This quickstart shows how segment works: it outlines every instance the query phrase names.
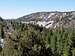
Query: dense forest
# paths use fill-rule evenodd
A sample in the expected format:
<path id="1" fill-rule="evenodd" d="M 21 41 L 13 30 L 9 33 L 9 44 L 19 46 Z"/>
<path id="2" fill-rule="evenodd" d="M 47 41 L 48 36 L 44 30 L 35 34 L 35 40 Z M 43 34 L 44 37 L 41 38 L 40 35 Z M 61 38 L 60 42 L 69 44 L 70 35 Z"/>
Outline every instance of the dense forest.
<path id="1" fill-rule="evenodd" d="M 75 29 L 73 28 L 67 28 L 59 27 L 55 29 L 47 29 L 43 27 L 39 27 L 38 25 L 26 24 L 19 23 L 13 22 L 11 22 L 11 25 L 8 25 L 2 26 L 1 31 L 1 35 L 4 39 L 4 47 L 2 48 L 0 48 L 0 56 L 75 56 Z"/>

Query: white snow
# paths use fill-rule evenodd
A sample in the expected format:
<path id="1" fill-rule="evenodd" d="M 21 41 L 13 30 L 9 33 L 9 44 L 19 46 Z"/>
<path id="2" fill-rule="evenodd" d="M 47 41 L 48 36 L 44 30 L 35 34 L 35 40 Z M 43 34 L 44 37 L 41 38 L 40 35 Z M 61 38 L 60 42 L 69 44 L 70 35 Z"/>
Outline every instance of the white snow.
<path id="1" fill-rule="evenodd" d="M 50 22 L 43 21 L 39 21 L 36 23 L 40 26 L 46 27 L 47 28 L 52 27 L 52 26 L 54 22 L 55 21 L 48 21 Z"/>
<path id="2" fill-rule="evenodd" d="M 29 24 L 29 23 L 34 24 L 35 23 L 40 26 L 46 27 L 47 28 L 52 27 L 52 26 L 54 22 L 55 21 L 51 21 L 45 22 L 47 21 L 42 21 L 34 22 L 36 21 L 24 22 L 22 20 L 22 23 Z"/>
<path id="3" fill-rule="evenodd" d="M 0 39 L 0 43 L 3 43 L 4 40 L 1 36 Z"/>
<path id="4" fill-rule="evenodd" d="M 3 48 L 4 46 L 4 39 L 1 38 L 0 41 L 0 47 Z"/>
<path id="5" fill-rule="evenodd" d="M 54 22 L 55 21 L 50 21 L 48 22 L 47 23 L 47 24 L 51 23 L 52 25 Z"/>
<path id="6" fill-rule="evenodd" d="M 47 17 L 49 18 L 56 13 L 52 13 Z"/>
<path id="7" fill-rule="evenodd" d="M 46 24 L 46 22 L 44 21 L 39 21 L 36 23 L 40 26 L 45 26 Z"/>
<path id="8" fill-rule="evenodd" d="M 29 24 L 29 22 L 21 21 L 21 23 Z"/>
<path id="9" fill-rule="evenodd" d="M 52 24 L 48 24 L 50 25 L 46 26 L 46 28 L 52 27 Z"/>

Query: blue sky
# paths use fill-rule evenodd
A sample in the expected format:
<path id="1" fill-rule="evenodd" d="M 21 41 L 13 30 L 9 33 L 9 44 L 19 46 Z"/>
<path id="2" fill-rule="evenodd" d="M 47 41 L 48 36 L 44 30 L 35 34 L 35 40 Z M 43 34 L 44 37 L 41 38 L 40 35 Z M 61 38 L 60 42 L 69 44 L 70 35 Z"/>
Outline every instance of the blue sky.
<path id="1" fill-rule="evenodd" d="M 75 9 L 75 0 L 0 0 L 0 16 L 6 19 L 9 18 L 15 18 L 28 14 L 36 12 L 47 11 L 74 11 Z"/>

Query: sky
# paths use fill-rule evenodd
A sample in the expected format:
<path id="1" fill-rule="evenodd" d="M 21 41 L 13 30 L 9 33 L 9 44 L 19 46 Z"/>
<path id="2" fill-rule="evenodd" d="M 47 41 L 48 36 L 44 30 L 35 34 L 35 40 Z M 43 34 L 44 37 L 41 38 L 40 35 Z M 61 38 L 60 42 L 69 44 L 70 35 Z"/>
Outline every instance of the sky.
<path id="1" fill-rule="evenodd" d="M 75 11 L 75 0 L 0 0 L 0 16 L 5 19 L 13 19 L 14 17 L 14 19 L 28 14 L 38 12 L 45 11 L 49 12 L 47 11 L 51 12 L 49 11 Z"/>

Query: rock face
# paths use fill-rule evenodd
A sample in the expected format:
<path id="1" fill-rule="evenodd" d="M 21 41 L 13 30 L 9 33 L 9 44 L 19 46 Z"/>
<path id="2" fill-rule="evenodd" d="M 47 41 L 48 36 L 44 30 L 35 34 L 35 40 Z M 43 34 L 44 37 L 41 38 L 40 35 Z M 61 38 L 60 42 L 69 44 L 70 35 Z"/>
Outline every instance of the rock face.
<path id="1" fill-rule="evenodd" d="M 71 27 L 75 27 L 75 11 L 67 12 L 59 12 L 55 11 L 57 12 L 40 12 L 34 13 L 21 17 L 16 20 L 17 22 L 28 23 L 34 23 L 40 25 L 38 26 L 43 26 L 47 28 L 54 27 L 54 28 L 62 26 L 66 27 L 64 28 Z"/>

